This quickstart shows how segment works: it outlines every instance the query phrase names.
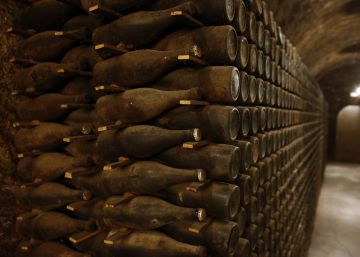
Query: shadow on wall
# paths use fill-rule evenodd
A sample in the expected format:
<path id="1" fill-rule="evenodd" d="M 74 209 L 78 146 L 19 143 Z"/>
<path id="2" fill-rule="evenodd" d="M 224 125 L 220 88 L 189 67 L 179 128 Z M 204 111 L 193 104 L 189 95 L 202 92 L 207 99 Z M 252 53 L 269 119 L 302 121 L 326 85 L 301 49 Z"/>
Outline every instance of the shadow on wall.
<path id="1" fill-rule="evenodd" d="M 342 162 L 353 162 L 360 163 L 360 105 L 348 105 L 342 109 L 339 113 L 337 117 L 336 144 L 336 160 Z"/>

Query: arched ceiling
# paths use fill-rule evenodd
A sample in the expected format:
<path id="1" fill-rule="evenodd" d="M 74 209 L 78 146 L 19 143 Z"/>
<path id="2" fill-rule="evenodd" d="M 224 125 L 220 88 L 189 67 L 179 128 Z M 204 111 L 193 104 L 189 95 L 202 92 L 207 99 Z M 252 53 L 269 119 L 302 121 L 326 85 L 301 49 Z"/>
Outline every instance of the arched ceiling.
<path id="1" fill-rule="evenodd" d="M 273 10 L 277 21 L 286 35 L 297 49 L 304 62 L 306 63 L 319 82 L 322 89 L 330 104 L 330 109 L 337 110 L 340 106 L 351 102 L 349 94 L 360 82 L 360 0 L 269 0 L 268 3 L 271 10 Z"/>

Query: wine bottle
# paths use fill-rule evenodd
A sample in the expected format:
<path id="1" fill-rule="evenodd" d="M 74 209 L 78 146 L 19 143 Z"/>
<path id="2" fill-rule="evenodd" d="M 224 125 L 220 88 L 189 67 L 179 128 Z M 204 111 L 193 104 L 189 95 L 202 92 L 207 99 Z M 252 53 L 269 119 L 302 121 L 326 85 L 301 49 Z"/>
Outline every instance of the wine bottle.
<path id="1" fill-rule="evenodd" d="M 255 74 L 257 66 L 257 49 L 255 44 L 250 44 L 248 45 L 249 49 L 249 61 L 247 67 L 247 71 L 251 74 Z"/>
<path id="2" fill-rule="evenodd" d="M 63 118 L 70 112 L 71 112 L 71 108 L 62 108 L 62 104 L 83 104 L 88 102 L 89 97 L 85 95 L 80 95 L 68 96 L 60 94 L 52 93 L 48 93 L 50 94 L 45 94 L 33 99 L 29 99 L 20 103 L 18 107 L 18 115 L 20 121 L 31 121 L 36 120 L 48 122 L 57 121 Z"/>
<path id="3" fill-rule="evenodd" d="M 125 256 L 148 257 L 150 252 L 153 256 L 164 257 L 206 257 L 206 248 L 202 246 L 194 246 L 187 244 L 179 242 L 160 232 L 153 230 L 149 230 L 147 231 L 135 231 L 125 237 L 121 237 L 118 239 L 112 240 L 106 239 L 106 248 L 109 250 L 110 256 L 114 256 L 123 255 Z"/>
<path id="4" fill-rule="evenodd" d="M 65 74 L 61 74 L 57 71 L 62 69 L 66 70 L 70 69 L 73 70 L 79 68 L 80 70 L 84 68 L 84 66 L 80 67 L 76 67 L 77 65 L 73 63 L 67 63 L 66 65 L 58 64 L 59 63 L 43 62 L 45 63 L 40 63 L 28 68 L 22 69 L 16 72 L 16 73 L 13 77 L 12 82 L 15 89 L 24 94 L 31 95 L 39 95 L 46 92 L 59 90 L 66 82 L 69 79 L 75 75 L 66 73 Z"/>
<path id="5" fill-rule="evenodd" d="M 246 6 L 243 0 L 235 0 L 236 7 L 234 20 L 233 20 L 232 24 L 236 30 L 238 34 L 245 34 L 246 30 L 247 23 L 246 22 Z"/>
<path id="6" fill-rule="evenodd" d="M 165 10 L 153 11 L 142 11 L 136 12 L 123 16 L 112 22 L 105 25 L 101 26 L 94 30 L 92 38 L 94 44 L 104 44 L 117 45 L 120 43 L 138 48 L 148 45 L 156 40 L 168 29 L 179 21 L 178 17 L 171 15 L 174 11 L 180 11 L 192 15 L 196 12 L 195 7 L 191 2 L 184 2 L 184 3 Z"/>
<path id="7" fill-rule="evenodd" d="M 240 92 L 238 100 L 238 102 L 244 104 L 248 101 L 249 95 L 249 77 L 247 73 L 243 71 L 241 71 L 240 74 L 240 82 L 239 80 L 240 88 Z"/>
<path id="8" fill-rule="evenodd" d="M 95 141 L 80 141 L 76 142 L 73 142 L 68 144 L 64 147 L 64 151 L 70 155 L 76 157 L 87 157 L 91 158 L 93 155 L 95 151 Z"/>
<path id="9" fill-rule="evenodd" d="M 236 222 L 238 226 L 239 231 L 239 235 L 242 235 L 244 232 L 247 225 L 247 214 L 244 208 L 242 207 L 241 206 L 238 213 L 232 221 Z"/>
<path id="10" fill-rule="evenodd" d="M 75 169 L 75 175 L 74 170 L 66 173 L 64 178 L 67 178 L 66 182 L 72 186 L 76 188 L 84 190 L 88 190 L 95 196 L 101 198 L 106 198 L 112 195 L 109 191 L 106 184 L 101 181 L 102 168 L 98 166 L 87 168 L 83 168 Z"/>
<path id="11" fill-rule="evenodd" d="M 238 99 L 240 91 L 239 86 L 240 77 L 239 72 L 234 66 L 211 66 L 210 67 L 198 68 L 188 68 L 178 69 L 165 75 L 153 84 L 152 87 L 164 90 L 183 90 L 195 87 L 199 88 L 204 99 L 205 100 L 216 103 L 233 103 Z"/>
<path id="12" fill-rule="evenodd" d="M 256 29 L 256 17 L 254 13 L 250 11 L 248 12 L 247 13 L 247 26 L 246 35 L 247 39 L 251 41 L 252 43 L 256 43 L 257 38 Z"/>
<path id="13" fill-rule="evenodd" d="M 240 117 L 240 121 L 239 138 L 247 137 L 250 131 L 250 113 L 248 108 L 245 107 L 241 107 L 236 109 L 238 110 Z"/>
<path id="14" fill-rule="evenodd" d="M 238 38 L 238 50 L 237 55 L 235 61 L 235 65 L 239 68 L 244 69 L 247 67 L 249 60 L 249 55 L 248 42 L 246 38 L 246 37 L 241 36 L 239 37 Z"/>
<path id="15" fill-rule="evenodd" d="M 250 243 L 247 239 L 241 238 L 239 238 L 233 257 L 251 257 L 251 250 Z"/>
<path id="16" fill-rule="evenodd" d="M 41 62 L 53 61 L 57 61 L 61 59 L 66 52 L 76 45 L 76 42 L 82 40 L 86 40 L 86 33 L 81 28 L 80 30 L 70 31 L 66 32 L 67 35 L 71 34 L 74 38 L 78 38 L 78 40 L 74 40 L 61 36 L 57 36 L 56 31 L 45 31 L 34 35 L 26 39 L 21 42 L 17 49 L 16 57 L 20 58 L 33 60 Z"/>
<path id="17" fill-rule="evenodd" d="M 219 142 L 227 142 L 234 141 L 238 136 L 240 124 L 240 117 L 237 109 L 229 106 L 213 105 L 199 108 L 185 107 L 181 107 L 170 111 L 158 119 L 155 124 L 171 129 L 189 129 L 195 127 L 200 128 L 204 139 Z"/>
<path id="18" fill-rule="evenodd" d="M 103 200 L 99 198 L 94 198 L 88 201 L 82 200 L 81 200 L 71 203 L 66 206 L 66 210 L 70 215 L 79 219 L 86 220 L 96 220 L 97 218 L 102 216 L 104 204 L 105 204 L 104 200 Z"/>
<path id="19" fill-rule="evenodd" d="M 246 172 L 245 170 L 245 174 L 251 177 L 251 190 L 254 195 L 257 191 L 260 183 L 260 174 L 259 169 L 255 166 L 251 166 Z"/>
<path id="20" fill-rule="evenodd" d="M 73 65 L 73 69 L 78 70 L 92 71 L 95 64 L 103 60 L 101 57 L 95 50 L 92 46 L 81 45 L 73 48 L 66 53 L 63 57 L 61 61 L 62 65 L 67 65 L 71 64 Z"/>
<path id="21" fill-rule="evenodd" d="M 239 186 L 240 190 L 240 194 L 241 196 L 240 201 L 241 199 L 241 205 L 244 206 L 248 204 L 250 200 L 251 195 L 251 191 L 250 186 L 251 188 L 251 177 L 246 175 L 240 174 L 236 181 L 235 180 L 235 184 Z"/>
<path id="22" fill-rule="evenodd" d="M 98 118 L 95 113 L 96 112 L 92 109 L 86 108 L 81 108 L 73 111 L 69 114 L 67 116 L 63 121 L 66 124 L 73 126 L 81 126 L 79 127 L 87 126 L 85 127 L 90 126 L 93 124 L 97 124 L 98 122 Z"/>
<path id="23" fill-rule="evenodd" d="M 174 107 L 180 103 L 180 100 L 200 100 L 200 92 L 196 87 L 188 90 L 174 91 L 164 91 L 156 89 L 146 88 L 135 89 L 129 90 L 119 94 L 113 94 L 101 97 L 96 103 L 95 110 L 97 115 L 102 122 L 114 122 L 119 120 L 125 123 L 133 123 L 145 121 L 154 118 L 169 109 Z"/>
<path id="24" fill-rule="evenodd" d="M 210 221 L 201 223 L 193 221 L 181 221 L 169 224 L 164 227 L 164 230 L 173 238 L 181 242 L 196 245 L 203 245 L 207 247 L 211 252 L 220 256 L 228 256 L 234 252 L 239 236 L 239 228 L 237 223 L 229 221 L 215 220 Z"/>
<path id="25" fill-rule="evenodd" d="M 129 201 L 121 203 L 115 206 L 113 206 L 106 204 L 103 210 L 103 219 L 109 219 L 108 222 L 134 229 L 144 230 L 158 228 L 177 221 L 188 220 L 194 220 L 203 221 L 206 216 L 205 209 L 186 208 L 177 206 L 155 197 L 147 196 L 137 196 Z M 115 201 L 115 202 L 123 200 L 121 196 L 116 196 L 107 200 L 107 202 Z"/>
<path id="26" fill-rule="evenodd" d="M 84 10 L 89 11 L 91 6 L 92 7 L 98 5 L 105 7 L 109 9 L 114 10 L 121 13 L 124 12 L 128 12 L 132 10 L 145 10 L 149 8 L 154 1 L 150 0 L 144 0 L 140 1 L 136 0 L 81 0 L 81 4 L 82 4 Z"/>
<path id="27" fill-rule="evenodd" d="M 195 208 L 200 207 L 205 209 L 208 215 L 219 218 L 231 219 L 235 217 L 238 212 L 240 203 L 240 189 L 235 185 L 218 182 L 212 182 L 208 184 L 197 183 L 185 183 L 172 186 L 162 191 L 161 196 L 173 203 L 182 206 Z"/>
<path id="28" fill-rule="evenodd" d="M 139 50 L 126 53 L 120 56 L 115 57 L 99 62 L 94 66 L 93 75 L 96 83 L 100 85 L 105 84 L 105 85 L 114 84 L 125 87 L 137 87 L 154 81 L 164 74 L 182 63 L 183 61 L 178 59 L 178 55 L 183 55 L 200 56 L 200 49 L 195 45 L 193 45 L 188 48 L 179 50 L 167 51 L 161 51 L 146 49 L 148 50 Z"/>
<path id="29" fill-rule="evenodd" d="M 196 16 L 202 21 L 208 25 L 218 25 L 229 24 L 233 21 L 235 14 L 235 0 L 229 0 L 211 1 L 211 2 L 204 0 L 192 0 L 196 7 Z M 178 4 L 186 2 L 188 0 L 157 0 L 152 7 L 154 9 L 163 9 L 171 7 Z"/>
<path id="30" fill-rule="evenodd" d="M 236 57 L 238 48 L 238 41 L 235 29 L 229 25 L 219 26 L 206 27 L 190 30 L 181 30 L 173 33 L 165 37 L 155 44 L 154 49 L 163 51 L 167 51 L 181 49 L 185 47 L 190 47 L 196 44 L 201 49 L 202 59 L 211 64 L 229 64 L 233 63 Z"/>
<path id="31" fill-rule="evenodd" d="M 252 161 L 252 150 L 251 143 L 247 141 L 240 140 L 236 140 L 236 141 L 230 143 L 233 145 L 239 148 L 240 154 L 240 172 L 243 173 L 249 168 Z"/>
<path id="32" fill-rule="evenodd" d="M 99 183 L 103 184 L 111 194 L 122 194 L 128 192 L 132 192 L 138 194 L 149 194 L 157 192 L 175 184 L 189 182 L 204 182 L 206 178 L 206 174 L 204 170 L 200 169 L 179 169 L 170 167 L 159 163 L 147 161 L 143 161 L 139 162 L 136 162 L 126 167 L 120 168 L 114 168 L 113 170 L 107 171 L 102 173 Z"/>
<path id="33" fill-rule="evenodd" d="M 15 135 L 14 140 L 14 144 L 18 152 L 29 152 L 33 150 L 48 151 L 54 150 L 63 145 L 63 138 L 67 136 L 72 136 L 81 135 L 81 131 L 77 128 L 57 123 L 40 123 L 40 126 L 30 127 L 25 127 L 20 129 Z"/>
<path id="34" fill-rule="evenodd" d="M 25 29 L 25 30 L 30 29 L 40 32 L 51 30 L 59 30 L 67 20 L 76 15 L 77 9 L 67 4 L 54 0 L 40 0 L 42 1 L 37 1 L 29 8 L 28 8 L 15 17 L 14 25 L 16 28 Z"/>
<path id="35" fill-rule="evenodd" d="M 156 158 L 171 166 L 179 168 L 195 169 L 198 168 L 205 170 L 207 177 L 216 180 L 233 181 L 237 178 L 240 168 L 240 149 L 232 145 L 218 144 L 210 144 L 203 147 L 191 150 L 182 148 L 181 146 L 174 147 L 165 151 L 157 156 Z"/>
<path id="36" fill-rule="evenodd" d="M 100 27 L 104 22 L 102 18 L 97 16 L 81 14 L 70 19 L 63 25 L 62 29 L 65 31 L 77 30 L 78 29 L 85 28 L 91 31 L 92 31 L 98 27 Z"/>
<path id="37" fill-rule="evenodd" d="M 244 237 L 249 240 L 251 249 L 254 250 L 256 246 L 256 243 L 258 239 L 258 226 L 255 224 L 250 224 L 248 227 L 247 231 L 245 232 Z"/>
<path id="38" fill-rule="evenodd" d="M 29 207 L 33 208 L 44 209 L 48 210 L 60 207 L 72 202 L 80 200 L 89 200 L 91 197 L 91 192 L 84 190 L 77 190 L 69 188 L 61 184 L 57 183 L 50 182 L 46 182 L 37 187 L 33 188 L 29 187 L 24 187 L 16 188 L 14 193 L 17 200 L 22 203 Z"/>
<path id="39" fill-rule="evenodd" d="M 34 238 L 40 240 L 52 240 L 61 238 L 76 233 L 86 230 L 94 229 L 95 225 L 92 221 L 77 220 L 59 212 L 41 212 L 36 214 L 28 213 L 17 217 L 17 228 L 21 235 L 28 238 Z M 25 217 L 28 215 L 36 215 L 32 217 Z"/>
<path id="40" fill-rule="evenodd" d="M 51 181 L 63 176 L 65 172 L 71 169 L 79 167 L 84 167 L 90 166 L 92 162 L 90 158 L 86 157 L 73 157 L 60 153 L 52 152 L 54 153 L 44 153 L 38 156 L 32 157 L 28 156 L 28 157 L 21 158 L 17 165 L 17 174 L 23 181 L 30 182 L 34 181 L 36 179 L 40 179 L 43 181 Z"/>
<path id="41" fill-rule="evenodd" d="M 100 134 L 97 140 L 95 149 L 96 153 L 96 160 L 101 162 L 108 161 L 115 161 L 118 157 L 123 156 L 137 158 L 146 158 L 158 154 L 166 149 L 183 143 L 187 141 L 199 141 L 201 138 L 201 133 L 199 129 L 183 130 L 168 130 L 153 126 L 143 125 L 139 125 L 126 128 L 120 131 L 106 131 Z"/>
<path id="42" fill-rule="evenodd" d="M 103 232 L 88 238 L 86 240 L 82 240 L 73 244 L 74 247 L 80 251 L 85 252 L 90 252 L 92 257 L 107 257 L 110 255 L 107 251 L 106 244 L 105 246 L 104 241 L 107 237 L 108 233 L 107 231 L 103 231 Z"/>
<path id="43" fill-rule="evenodd" d="M 260 152 L 261 151 L 260 146 L 259 139 L 257 137 L 253 136 L 252 136 L 248 138 L 248 140 L 251 144 L 251 154 L 252 152 L 251 164 L 256 164 L 259 158 Z"/>
<path id="44" fill-rule="evenodd" d="M 82 253 L 71 249 L 66 246 L 65 245 L 55 241 L 47 241 L 49 242 L 44 242 L 37 246 L 33 248 L 27 249 L 28 248 L 26 245 L 25 250 L 26 248 L 25 253 L 23 256 L 30 257 L 65 257 L 63 256 L 70 257 L 92 257 L 88 254 Z"/>
<path id="45" fill-rule="evenodd" d="M 69 96 L 80 95 L 85 95 L 89 97 L 89 101 L 94 102 L 100 97 L 104 95 L 104 94 L 99 92 L 95 90 L 94 84 L 92 78 L 86 77 L 77 77 L 69 81 L 63 88 L 62 87 L 61 94 Z"/>

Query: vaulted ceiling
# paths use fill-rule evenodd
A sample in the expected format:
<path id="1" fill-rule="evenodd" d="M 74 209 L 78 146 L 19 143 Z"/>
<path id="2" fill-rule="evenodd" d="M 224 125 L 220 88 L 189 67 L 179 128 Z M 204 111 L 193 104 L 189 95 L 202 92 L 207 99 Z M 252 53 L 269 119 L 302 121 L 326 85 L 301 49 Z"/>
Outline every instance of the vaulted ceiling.
<path id="1" fill-rule="evenodd" d="M 322 89 L 330 104 L 329 109 L 336 110 L 345 104 L 351 103 L 352 99 L 350 99 L 349 94 L 357 85 L 360 85 L 360 0 L 269 0 L 269 5 L 275 14 L 277 22 L 281 25 L 282 29 L 296 47 L 301 56 L 319 82 Z"/>
<path id="2" fill-rule="evenodd" d="M 308 66 L 319 83 L 329 104 L 329 158 L 334 160 L 334 155 L 336 131 L 336 118 L 337 114 L 342 107 L 349 104 L 360 103 L 359 99 L 353 99 L 348 95 L 358 86 L 360 86 L 360 0 L 269 0 L 268 3 L 270 7 L 274 12 L 277 21 L 287 36 L 296 47 L 303 60 Z"/>

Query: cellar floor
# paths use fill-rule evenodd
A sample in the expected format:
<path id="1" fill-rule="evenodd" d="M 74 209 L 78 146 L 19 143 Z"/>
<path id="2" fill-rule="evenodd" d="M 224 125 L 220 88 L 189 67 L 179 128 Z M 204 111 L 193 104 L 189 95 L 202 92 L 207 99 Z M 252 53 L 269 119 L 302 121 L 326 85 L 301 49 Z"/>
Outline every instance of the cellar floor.
<path id="1" fill-rule="evenodd" d="M 324 184 L 321 193 L 317 213 L 311 247 L 308 257 L 358 257 L 360 253 L 360 165 L 334 163 L 327 165 Z"/>

